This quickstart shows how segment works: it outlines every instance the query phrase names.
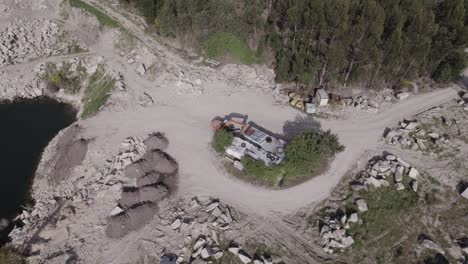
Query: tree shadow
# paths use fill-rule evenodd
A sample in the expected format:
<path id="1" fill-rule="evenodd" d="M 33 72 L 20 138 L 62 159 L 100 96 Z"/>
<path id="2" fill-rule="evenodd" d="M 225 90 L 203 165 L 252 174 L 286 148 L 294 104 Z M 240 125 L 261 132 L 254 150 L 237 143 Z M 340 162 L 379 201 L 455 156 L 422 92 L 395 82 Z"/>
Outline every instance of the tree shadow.
<path id="1" fill-rule="evenodd" d="M 307 131 L 313 130 L 317 132 L 321 132 L 323 131 L 321 125 L 319 121 L 310 116 L 303 116 L 297 115 L 295 119 L 292 121 L 287 120 L 283 126 L 283 137 L 288 140 L 289 140 Z"/>

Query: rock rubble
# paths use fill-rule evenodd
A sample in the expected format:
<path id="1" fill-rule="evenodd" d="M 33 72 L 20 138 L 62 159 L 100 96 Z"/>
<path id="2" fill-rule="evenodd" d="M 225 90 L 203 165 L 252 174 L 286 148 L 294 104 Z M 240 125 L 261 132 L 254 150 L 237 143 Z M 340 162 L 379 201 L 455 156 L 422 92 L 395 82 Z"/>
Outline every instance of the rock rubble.
<path id="1" fill-rule="evenodd" d="M 67 49 L 68 43 L 64 42 L 60 42 L 59 37 L 64 35 L 64 31 L 60 28 L 58 24 L 49 20 L 44 19 L 32 20 L 26 18 L 22 18 L 9 23 L 0 33 L 0 66 L 20 63 L 42 57 L 56 55 L 63 53 Z"/>

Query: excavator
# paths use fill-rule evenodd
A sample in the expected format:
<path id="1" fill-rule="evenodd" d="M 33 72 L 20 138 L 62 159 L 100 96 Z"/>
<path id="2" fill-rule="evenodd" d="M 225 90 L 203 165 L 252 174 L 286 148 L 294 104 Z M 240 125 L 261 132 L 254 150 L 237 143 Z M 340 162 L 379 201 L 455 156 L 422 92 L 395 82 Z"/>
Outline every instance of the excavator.
<path id="1" fill-rule="evenodd" d="M 255 132 L 249 128 L 251 128 L 251 126 L 243 121 L 238 121 L 233 119 L 235 118 L 225 119 L 220 118 L 216 118 L 212 120 L 211 125 L 214 131 L 218 131 L 224 129 L 234 130 L 238 130 L 243 133 L 241 134 L 249 135 Z"/>

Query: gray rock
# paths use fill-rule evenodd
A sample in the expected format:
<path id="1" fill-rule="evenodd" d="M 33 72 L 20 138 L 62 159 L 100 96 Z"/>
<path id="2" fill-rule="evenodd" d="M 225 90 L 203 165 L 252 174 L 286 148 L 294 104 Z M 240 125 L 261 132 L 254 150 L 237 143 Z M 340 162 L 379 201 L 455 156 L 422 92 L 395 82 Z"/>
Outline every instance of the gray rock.
<path id="1" fill-rule="evenodd" d="M 418 188 L 418 181 L 414 180 L 410 182 L 411 186 L 411 187 L 414 192 L 417 192 Z"/>
<path id="2" fill-rule="evenodd" d="M 182 221 L 180 219 L 176 219 L 171 225 L 170 227 L 174 230 L 179 229 L 182 224 Z"/>
<path id="3" fill-rule="evenodd" d="M 238 254 L 237 254 L 242 263 L 246 264 L 251 262 L 252 260 L 252 259 L 249 254 L 245 251 L 243 250 L 239 250 Z"/>
<path id="4" fill-rule="evenodd" d="M 367 204 L 364 199 L 360 198 L 355 201 L 357 206 L 358 206 L 359 211 L 361 212 L 365 212 L 369 209 L 368 208 Z"/>
<path id="5" fill-rule="evenodd" d="M 395 186 L 397 191 L 404 190 L 405 188 L 405 186 L 401 183 L 396 183 Z"/>
<path id="6" fill-rule="evenodd" d="M 419 175 L 418 169 L 417 171 L 414 167 L 412 167 L 409 172 L 408 176 L 414 179 L 417 179 Z"/>
<path id="7" fill-rule="evenodd" d="M 398 165 L 396 169 L 395 176 L 395 181 L 397 182 L 401 182 L 403 178 L 404 168 L 405 167 L 403 167 L 399 165 Z"/>
<path id="8" fill-rule="evenodd" d="M 356 213 L 352 213 L 348 218 L 348 222 L 353 223 L 359 222 L 358 221 L 358 214 Z"/>
<path id="9" fill-rule="evenodd" d="M 354 243 L 354 239 L 350 236 L 346 236 L 348 237 L 345 237 L 342 241 L 343 248 L 346 248 L 350 246 Z"/>
<path id="10" fill-rule="evenodd" d="M 213 251 L 211 247 L 210 246 L 206 246 L 208 247 L 203 248 L 200 254 L 200 255 L 203 259 L 207 259 L 211 257 L 213 255 Z"/>
<path id="11" fill-rule="evenodd" d="M 145 74 L 147 69 L 146 68 L 144 64 L 139 64 L 137 68 L 137 70 L 138 74 L 143 75 Z"/>
<path id="12" fill-rule="evenodd" d="M 468 187 L 466 188 L 465 189 L 461 194 L 461 196 L 465 198 L 466 199 L 468 199 Z"/>
<path id="13" fill-rule="evenodd" d="M 429 133 L 428 136 L 434 139 L 439 139 L 440 137 L 441 136 L 437 133 Z"/>

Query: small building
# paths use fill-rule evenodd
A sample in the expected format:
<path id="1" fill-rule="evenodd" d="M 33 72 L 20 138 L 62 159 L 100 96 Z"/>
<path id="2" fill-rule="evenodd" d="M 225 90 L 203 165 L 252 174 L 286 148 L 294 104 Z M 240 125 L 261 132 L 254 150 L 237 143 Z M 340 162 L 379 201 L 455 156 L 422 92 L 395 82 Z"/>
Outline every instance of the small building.
<path id="1" fill-rule="evenodd" d="M 315 98 L 316 98 L 316 103 L 317 101 L 318 106 L 325 106 L 327 105 L 329 101 L 329 97 L 327 93 L 324 89 L 320 89 L 318 90 L 317 90 Z"/>

